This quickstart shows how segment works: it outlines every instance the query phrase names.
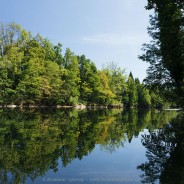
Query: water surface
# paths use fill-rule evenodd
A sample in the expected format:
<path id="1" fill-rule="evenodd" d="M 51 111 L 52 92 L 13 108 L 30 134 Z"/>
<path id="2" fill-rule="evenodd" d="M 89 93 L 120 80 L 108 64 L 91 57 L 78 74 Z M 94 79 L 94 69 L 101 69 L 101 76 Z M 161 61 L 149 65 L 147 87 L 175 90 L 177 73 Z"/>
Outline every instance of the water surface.
<path id="1" fill-rule="evenodd" d="M 139 111 L 134 110 L 122 112 L 121 110 L 82 111 L 70 110 L 26 110 L 21 112 L 18 110 L 2 110 L 0 114 L 0 181 L 3 183 L 96 183 L 140 183 L 144 182 L 149 183 L 164 183 L 166 177 L 171 177 L 171 173 L 167 173 L 164 168 L 174 152 L 178 149 L 178 139 L 177 135 L 181 138 L 182 130 L 179 135 L 175 132 L 181 124 L 181 118 L 175 120 L 177 113 L 173 111 L 172 112 Z"/>

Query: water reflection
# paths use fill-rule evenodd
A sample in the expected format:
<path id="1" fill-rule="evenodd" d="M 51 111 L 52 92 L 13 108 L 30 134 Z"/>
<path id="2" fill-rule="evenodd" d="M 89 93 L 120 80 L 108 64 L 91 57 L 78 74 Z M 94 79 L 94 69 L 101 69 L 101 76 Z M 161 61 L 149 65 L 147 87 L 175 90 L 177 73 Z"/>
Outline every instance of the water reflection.
<path id="1" fill-rule="evenodd" d="M 148 161 L 138 166 L 138 168 L 145 172 L 141 175 L 142 179 L 142 183 L 154 183 L 159 180 L 161 184 L 179 184 L 184 183 L 184 117 L 181 113 L 177 118 L 172 120 L 169 124 L 162 128 L 146 135 L 142 135 L 142 144 L 147 148 L 146 155 Z"/>
<path id="2" fill-rule="evenodd" d="M 131 142 L 133 136 L 138 136 L 139 132 L 145 128 L 149 129 L 151 131 L 161 128 L 174 117 L 176 116 L 176 112 L 162 112 L 156 113 L 152 111 L 139 112 L 135 110 L 124 112 L 123 113 L 119 110 L 91 111 L 62 110 L 56 111 L 57 110 L 49 111 L 44 110 L 40 111 L 36 110 L 20 112 L 17 110 L 5 110 L 0 112 L 0 180 L 3 183 L 25 183 L 27 178 L 29 178 L 33 181 L 39 176 L 44 176 L 48 170 L 58 171 L 58 160 L 61 159 L 63 168 L 77 158 L 81 160 L 82 158 L 92 152 L 96 144 L 100 145 L 102 149 L 111 153 L 123 145 L 127 140 Z M 174 153 L 176 142 L 174 142 L 176 139 L 173 134 L 167 134 L 167 129 L 180 127 L 176 127 L 172 126 L 153 134 L 156 138 L 150 139 L 143 137 L 143 143 L 149 151 L 154 144 L 158 150 L 158 154 L 161 154 L 159 160 L 166 160 L 171 157 L 165 158 L 167 152 L 175 154 Z M 157 136 L 159 138 L 166 138 L 173 143 L 166 150 L 166 152 L 162 152 L 163 148 L 156 144 L 163 143 L 157 140 Z M 152 174 L 148 167 L 153 163 L 151 162 L 150 163 L 142 164 L 139 168 Z M 154 155 L 152 159 L 148 153 L 148 159 L 151 158 L 150 162 L 154 160 Z M 148 174 L 144 174 L 149 178 L 148 180 L 152 181 Z M 162 166 L 157 164 L 155 167 Z M 152 146 L 150 143 L 154 141 Z M 179 145 L 183 145 L 181 141 Z M 167 163 L 163 161 L 165 165 Z M 153 177 L 158 177 L 157 175 Z"/>

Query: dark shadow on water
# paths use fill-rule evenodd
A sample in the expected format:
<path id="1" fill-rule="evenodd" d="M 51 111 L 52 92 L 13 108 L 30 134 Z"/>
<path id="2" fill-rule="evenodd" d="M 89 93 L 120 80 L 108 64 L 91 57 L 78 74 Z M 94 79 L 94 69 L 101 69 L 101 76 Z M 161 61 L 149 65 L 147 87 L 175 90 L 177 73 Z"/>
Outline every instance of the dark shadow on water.
<path id="1" fill-rule="evenodd" d="M 141 175 L 142 178 L 142 183 L 154 183 L 158 181 L 162 184 L 184 184 L 184 115 L 180 114 L 177 118 L 174 119 L 168 124 L 163 128 L 157 130 L 148 134 L 142 135 L 142 142 L 143 146 L 147 149 L 146 154 L 148 161 L 138 166 L 137 168 L 142 170 L 145 174 Z"/>

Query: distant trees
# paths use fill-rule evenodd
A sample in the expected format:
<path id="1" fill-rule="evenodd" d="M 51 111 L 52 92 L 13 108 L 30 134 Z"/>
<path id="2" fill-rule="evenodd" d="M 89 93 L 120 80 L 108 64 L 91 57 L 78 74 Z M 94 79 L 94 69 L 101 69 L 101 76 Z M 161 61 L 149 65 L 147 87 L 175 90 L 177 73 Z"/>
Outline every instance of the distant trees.
<path id="1" fill-rule="evenodd" d="M 163 108 L 166 103 L 166 102 L 159 93 L 159 91 L 155 90 L 151 90 L 144 85 L 140 83 L 139 79 L 137 78 L 134 79 L 133 74 L 130 72 L 127 82 L 126 81 L 127 87 L 123 95 L 123 102 L 126 107 L 133 108 L 138 108 L 136 107 L 143 108 L 152 108 L 150 107 L 159 108 Z"/>
<path id="2" fill-rule="evenodd" d="M 101 70 L 98 70 L 93 62 L 84 56 L 76 56 L 68 47 L 62 56 L 62 46 L 59 42 L 55 47 L 48 39 L 43 38 L 38 34 L 34 37 L 20 26 L 21 25 L 11 23 L 7 25 L 1 25 L 0 32 L 0 46 L 1 50 L 0 55 L 0 104 L 3 105 L 11 104 L 24 105 L 42 105 L 46 106 L 63 105 L 75 105 L 80 103 L 90 105 L 95 104 L 99 105 L 122 106 L 131 107 L 129 108 L 143 107 L 150 108 L 155 102 L 153 93 L 146 89 L 136 78 L 135 81 L 131 72 L 128 78 L 127 78 L 124 70 L 120 69 L 115 63 L 110 63 Z"/>

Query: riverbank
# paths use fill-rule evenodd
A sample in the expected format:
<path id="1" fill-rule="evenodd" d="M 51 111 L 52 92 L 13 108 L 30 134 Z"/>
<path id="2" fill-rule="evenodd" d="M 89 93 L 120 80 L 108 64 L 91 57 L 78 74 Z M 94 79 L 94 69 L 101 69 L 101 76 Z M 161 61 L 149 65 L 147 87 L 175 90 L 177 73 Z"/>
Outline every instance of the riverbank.
<path id="1" fill-rule="evenodd" d="M 173 108 L 169 109 L 163 109 L 166 111 L 181 111 L 183 109 L 179 108 Z"/>
<path id="2" fill-rule="evenodd" d="M 91 105 L 93 104 L 89 105 L 91 104 L 87 105 L 82 104 L 72 105 L 58 105 L 54 106 L 38 105 L 16 105 L 12 104 L 14 105 L 0 105 L 0 108 L 13 108 L 11 109 L 18 108 L 23 108 L 21 109 L 26 108 L 58 108 L 56 109 L 67 108 L 65 109 L 70 108 L 74 108 L 79 110 L 88 109 L 103 109 L 118 108 L 118 109 L 123 108 L 123 106 L 117 105 L 95 105 L 97 104 L 93 105 L 95 104 Z"/>

